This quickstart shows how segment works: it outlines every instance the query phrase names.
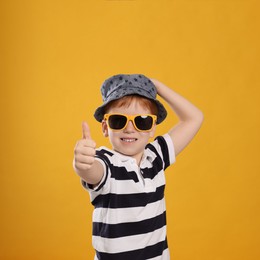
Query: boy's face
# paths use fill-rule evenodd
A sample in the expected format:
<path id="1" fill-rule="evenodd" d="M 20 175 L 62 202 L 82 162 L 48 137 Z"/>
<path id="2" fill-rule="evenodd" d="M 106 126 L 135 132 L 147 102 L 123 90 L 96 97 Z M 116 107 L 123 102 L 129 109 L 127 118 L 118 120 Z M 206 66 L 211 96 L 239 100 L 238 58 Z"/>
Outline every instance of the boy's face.
<path id="1" fill-rule="evenodd" d="M 150 138 L 154 136 L 156 126 L 154 125 L 151 130 L 152 131 L 146 132 L 141 132 L 135 129 L 134 125 L 133 125 L 132 121 L 129 121 L 125 129 L 118 131 L 114 131 L 109 128 L 106 121 L 103 119 L 102 125 L 102 129 L 105 136 L 110 138 L 109 139 L 113 149 L 114 150 L 124 155 L 130 156 L 136 159 L 137 163 L 139 164 L 143 154 L 144 149 Z M 129 106 L 119 107 L 111 107 L 106 113 L 116 113 L 129 115 L 144 114 L 151 114 L 151 111 L 147 108 L 145 108 L 139 104 L 135 99 Z"/>

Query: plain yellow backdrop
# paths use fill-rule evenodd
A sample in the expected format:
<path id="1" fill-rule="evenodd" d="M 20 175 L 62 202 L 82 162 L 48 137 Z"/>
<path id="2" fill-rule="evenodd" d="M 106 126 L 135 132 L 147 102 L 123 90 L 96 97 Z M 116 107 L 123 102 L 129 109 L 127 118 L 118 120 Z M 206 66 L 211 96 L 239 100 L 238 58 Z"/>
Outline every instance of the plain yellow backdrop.
<path id="1" fill-rule="evenodd" d="M 97 0 L 23 0 L 4 0 L 0 2 L 1 22 L 1 126 L 0 130 L 1 138 L 1 208 L 0 223 L 1 227 L 0 260 L 68 260 L 92 260 L 94 254 L 91 244 L 91 206 L 88 193 L 80 186 L 80 181 L 72 169 L 73 152 L 76 141 L 81 138 L 81 123 L 84 119 L 89 123 L 93 139 L 100 145 L 110 145 L 102 135 L 100 125 L 93 117 L 94 109 L 101 104 L 100 87 L 105 78 L 118 73 L 141 73 L 160 80 L 196 104 L 204 113 L 205 119 L 202 129 L 189 146 L 178 156 L 176 164 L 167 170 L 167 186 L 166 193 L 168 220 L 168 236 L 172 259 L 181 260 L 260 260 L 259 242 L 260 238 L 259 181 L 259 146 L 259 82 L 259 1 L 243 0 L 178 0 L 174 1 L 156 0 L 103 1 Z M 157 134 L 162 134 L 177 122 L 177 117 L 170 111 L 167 120 L 157 128 Z"/>

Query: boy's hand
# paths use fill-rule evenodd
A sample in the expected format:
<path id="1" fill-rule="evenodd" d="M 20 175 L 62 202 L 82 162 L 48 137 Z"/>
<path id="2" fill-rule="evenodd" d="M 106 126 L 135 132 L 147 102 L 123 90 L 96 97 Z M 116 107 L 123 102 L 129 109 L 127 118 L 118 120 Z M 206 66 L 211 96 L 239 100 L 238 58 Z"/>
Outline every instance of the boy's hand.
<path id="1" fill-rule="evenodd" d="M 74 152 L 74 166 L 75 170 L 81 171 L 85 171 L 90 169 L 95 161 L 94 157 L 96 153 L 95 149 L 96 147 L 96 143 L 92 140 L 89 127 L 87 123 L 83 121 L 82 126 L 82 138 L 81 140 L 77 142 Z"/>

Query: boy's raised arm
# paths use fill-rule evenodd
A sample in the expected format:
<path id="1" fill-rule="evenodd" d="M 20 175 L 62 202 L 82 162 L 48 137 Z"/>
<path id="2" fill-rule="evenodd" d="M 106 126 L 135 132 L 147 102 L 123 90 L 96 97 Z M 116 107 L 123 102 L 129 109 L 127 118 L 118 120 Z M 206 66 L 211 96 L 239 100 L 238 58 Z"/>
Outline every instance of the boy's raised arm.
<path id="1" fill-rule="evenodd" d="M 82 127 L 82 139 L 78 141 L 75 147 L 74 151 L 74 155 L 73 166 L 76 173 L 85 181 L 89 184 L 96 185 L 100 182 L 103 176 L 104 172 L 104 170 L 102 164 L 96 160 L 95 159 L 96 150 L 95 152 L 96 144 L 92 139 L 90 134 L 90 130 L 88 124 L 85 122 L 83 122 Z"/>
<path id="2" fill-rule="evenodd" d="M 200 128 L 203 121 L 203 113 L 195 106 L 186 99 L 162 83 L 155 79 L 150 80 L 156 85 L 158 95 L 162 97 L 169 105 L 178 117 L 179 121 L 171 130 L 170 128 L 169 134 L 173 141 L 175 149 L 175 155 L 179 154 L 189 143 L 194 137 Z"/>

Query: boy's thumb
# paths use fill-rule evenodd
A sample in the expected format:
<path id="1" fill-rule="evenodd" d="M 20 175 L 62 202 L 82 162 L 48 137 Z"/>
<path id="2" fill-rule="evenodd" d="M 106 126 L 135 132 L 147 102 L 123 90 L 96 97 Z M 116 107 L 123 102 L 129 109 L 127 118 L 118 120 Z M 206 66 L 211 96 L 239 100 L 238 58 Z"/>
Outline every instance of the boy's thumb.
<path id="1" fill-rule="evenodd" d="M 85 139 L 91 139 L 90 129 L 87 123 L 85 122 L 83 122 L 82 125 L 82 138 Z"/>

